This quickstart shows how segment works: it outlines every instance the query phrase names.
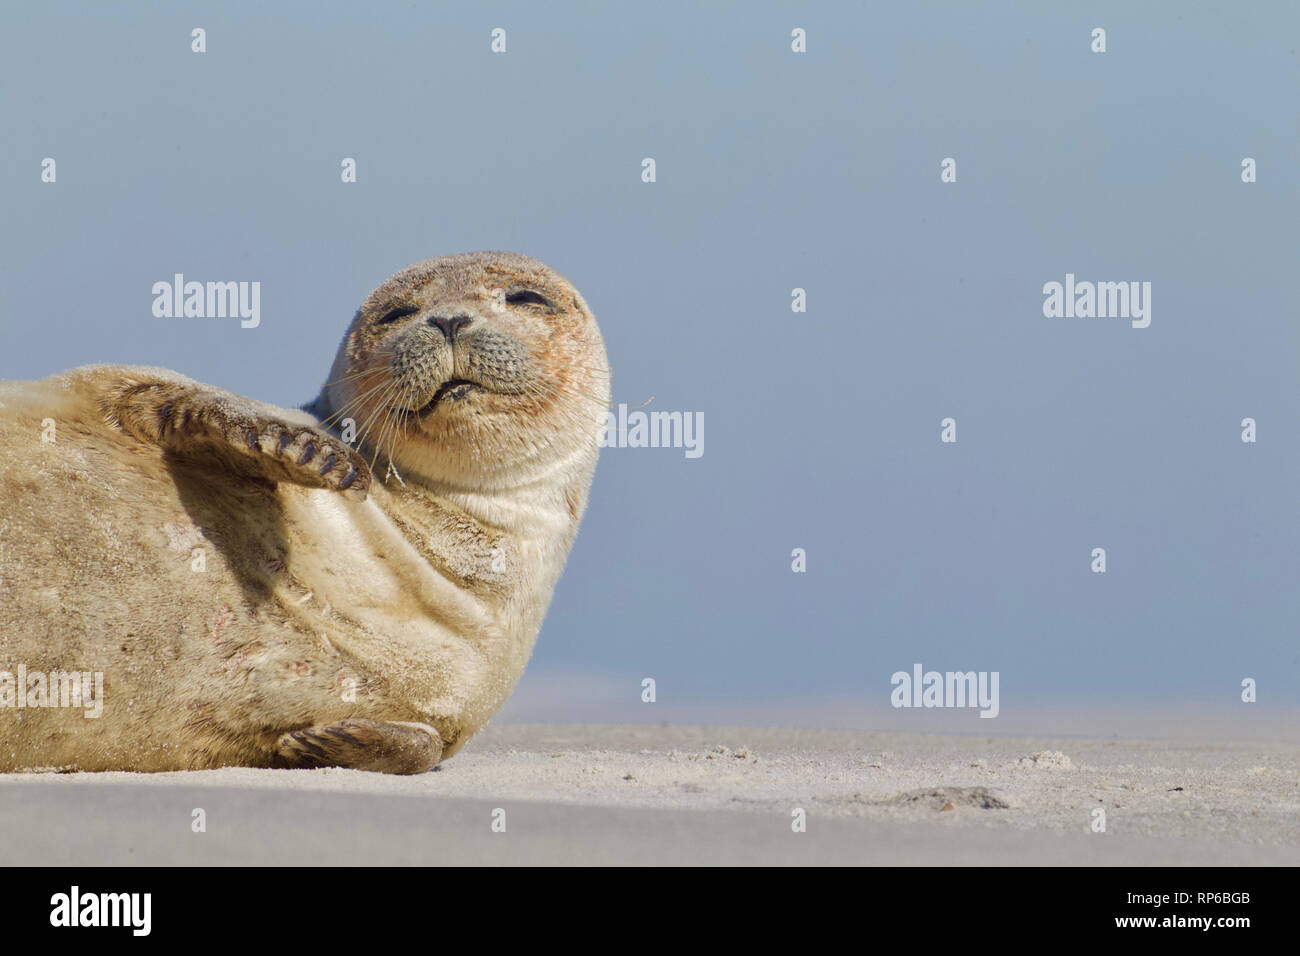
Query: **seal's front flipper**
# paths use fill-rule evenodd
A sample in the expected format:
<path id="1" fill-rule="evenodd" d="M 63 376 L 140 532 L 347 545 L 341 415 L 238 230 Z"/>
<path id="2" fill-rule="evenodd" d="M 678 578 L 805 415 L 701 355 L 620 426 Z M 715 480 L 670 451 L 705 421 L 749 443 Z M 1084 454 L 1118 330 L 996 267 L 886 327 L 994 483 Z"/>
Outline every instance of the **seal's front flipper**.
<path id="1" fill-rule="evenodd" d="M 340 767 L 397 774 L 416 774 L 432 770 L 441 758 L 443 743 L 437 731 L 424 723 L 386 722 L 351 717 L 331 724 L 314 726 L 282 735 L 277 744 L 277 753 L 284 766 L 296 768 Z"/>
<path id="2" fill-rule="evenodd" d="M 216 459 L 234 472 L 270 480 L 336 490 L 364 500 L 372 475 L 357 452 L 313 424 L 290 420 L 291 413 L 178 377 L 174 379 L 125 379 L 110 389 L 100 402 L 110 420 L 140 440 L 159 445 L 180 456 L 195 460 Z"/>

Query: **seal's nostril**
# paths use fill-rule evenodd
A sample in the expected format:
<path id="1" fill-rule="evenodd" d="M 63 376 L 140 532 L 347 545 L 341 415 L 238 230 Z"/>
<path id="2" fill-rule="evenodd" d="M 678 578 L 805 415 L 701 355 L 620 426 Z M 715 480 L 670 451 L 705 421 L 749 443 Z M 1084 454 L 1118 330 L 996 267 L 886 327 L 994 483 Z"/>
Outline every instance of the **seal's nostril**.
<path id="1" fill-rule="evenodd" d="M 449 343 L 453 341 L 460 329 L 469 324 L 472 320 L 468 315 L 458 315 L 453 317 L 431 316 L 428 320 L 429 324 L 439 329 Z"/>

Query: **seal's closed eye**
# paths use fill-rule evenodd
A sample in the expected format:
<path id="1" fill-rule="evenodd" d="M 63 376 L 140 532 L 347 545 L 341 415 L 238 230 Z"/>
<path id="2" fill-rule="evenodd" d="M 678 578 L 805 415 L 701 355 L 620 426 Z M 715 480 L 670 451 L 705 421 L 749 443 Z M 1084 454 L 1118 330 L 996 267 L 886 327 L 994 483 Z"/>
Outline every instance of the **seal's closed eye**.
<path id="1" fill-rule="evenodd" d="M 507 295 L 505 301 L 511 305 L 533 304 L 540 305 L 546 308 L 553 308 L 552 303 L 542 295 L 532 290 L 521 290 Z"/>
<path id="2" fill-rule="evenodd" d="M 386 324 L 416 313 L 420 310 L 414 306 L 407 305 L 394 308 L 377 320 L 375 324 Z"/>

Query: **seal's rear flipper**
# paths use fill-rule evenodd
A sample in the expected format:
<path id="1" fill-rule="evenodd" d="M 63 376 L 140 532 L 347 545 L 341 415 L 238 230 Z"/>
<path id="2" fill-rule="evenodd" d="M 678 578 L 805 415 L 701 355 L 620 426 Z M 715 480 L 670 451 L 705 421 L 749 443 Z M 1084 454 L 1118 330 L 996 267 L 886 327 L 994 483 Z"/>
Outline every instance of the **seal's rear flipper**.
<path id="1" fill-rule="evenodd" d="M 437 731 L 424 723 L 386 722 L 351 717 L 332 724 L 314 726 L 282 735 L 277 744 L 277 752 L 283 766 L 294 768 L 340 767 L 397 774 L 416 774 L 432 770 L 441 758 L 443 743 Z"/>
<path id="2" fill-rule="evenodd" d="M 177 376 L 173 379 L 123 379 L 102 396 L 100 403 L 109 420 L 142 441 L 157 445 L 190 460 L 217 462 L 235 472 L 276 482 L 289 482 L 310 487 L 329 488 L 360 499 L 365 499 L 372 475 L 363 460 L 353 449 L 315 425 L 290 420 L 291 413 Z"/>

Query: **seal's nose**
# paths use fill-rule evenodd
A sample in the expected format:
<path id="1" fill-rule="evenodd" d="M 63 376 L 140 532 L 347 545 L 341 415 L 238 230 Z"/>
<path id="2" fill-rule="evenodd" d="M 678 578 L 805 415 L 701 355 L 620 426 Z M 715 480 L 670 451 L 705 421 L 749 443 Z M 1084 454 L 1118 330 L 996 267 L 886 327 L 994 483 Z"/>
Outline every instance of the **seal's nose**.
<path id="1" fill-rule="evenodd" d="M 428 318 L 428 324 L 437 328 L 441 331 L 448 343 L 453 342 L 460 329 L 469 324 L 472 320 L 470 316 L 464 314 L 450 317 L 432 316 Z"/>

